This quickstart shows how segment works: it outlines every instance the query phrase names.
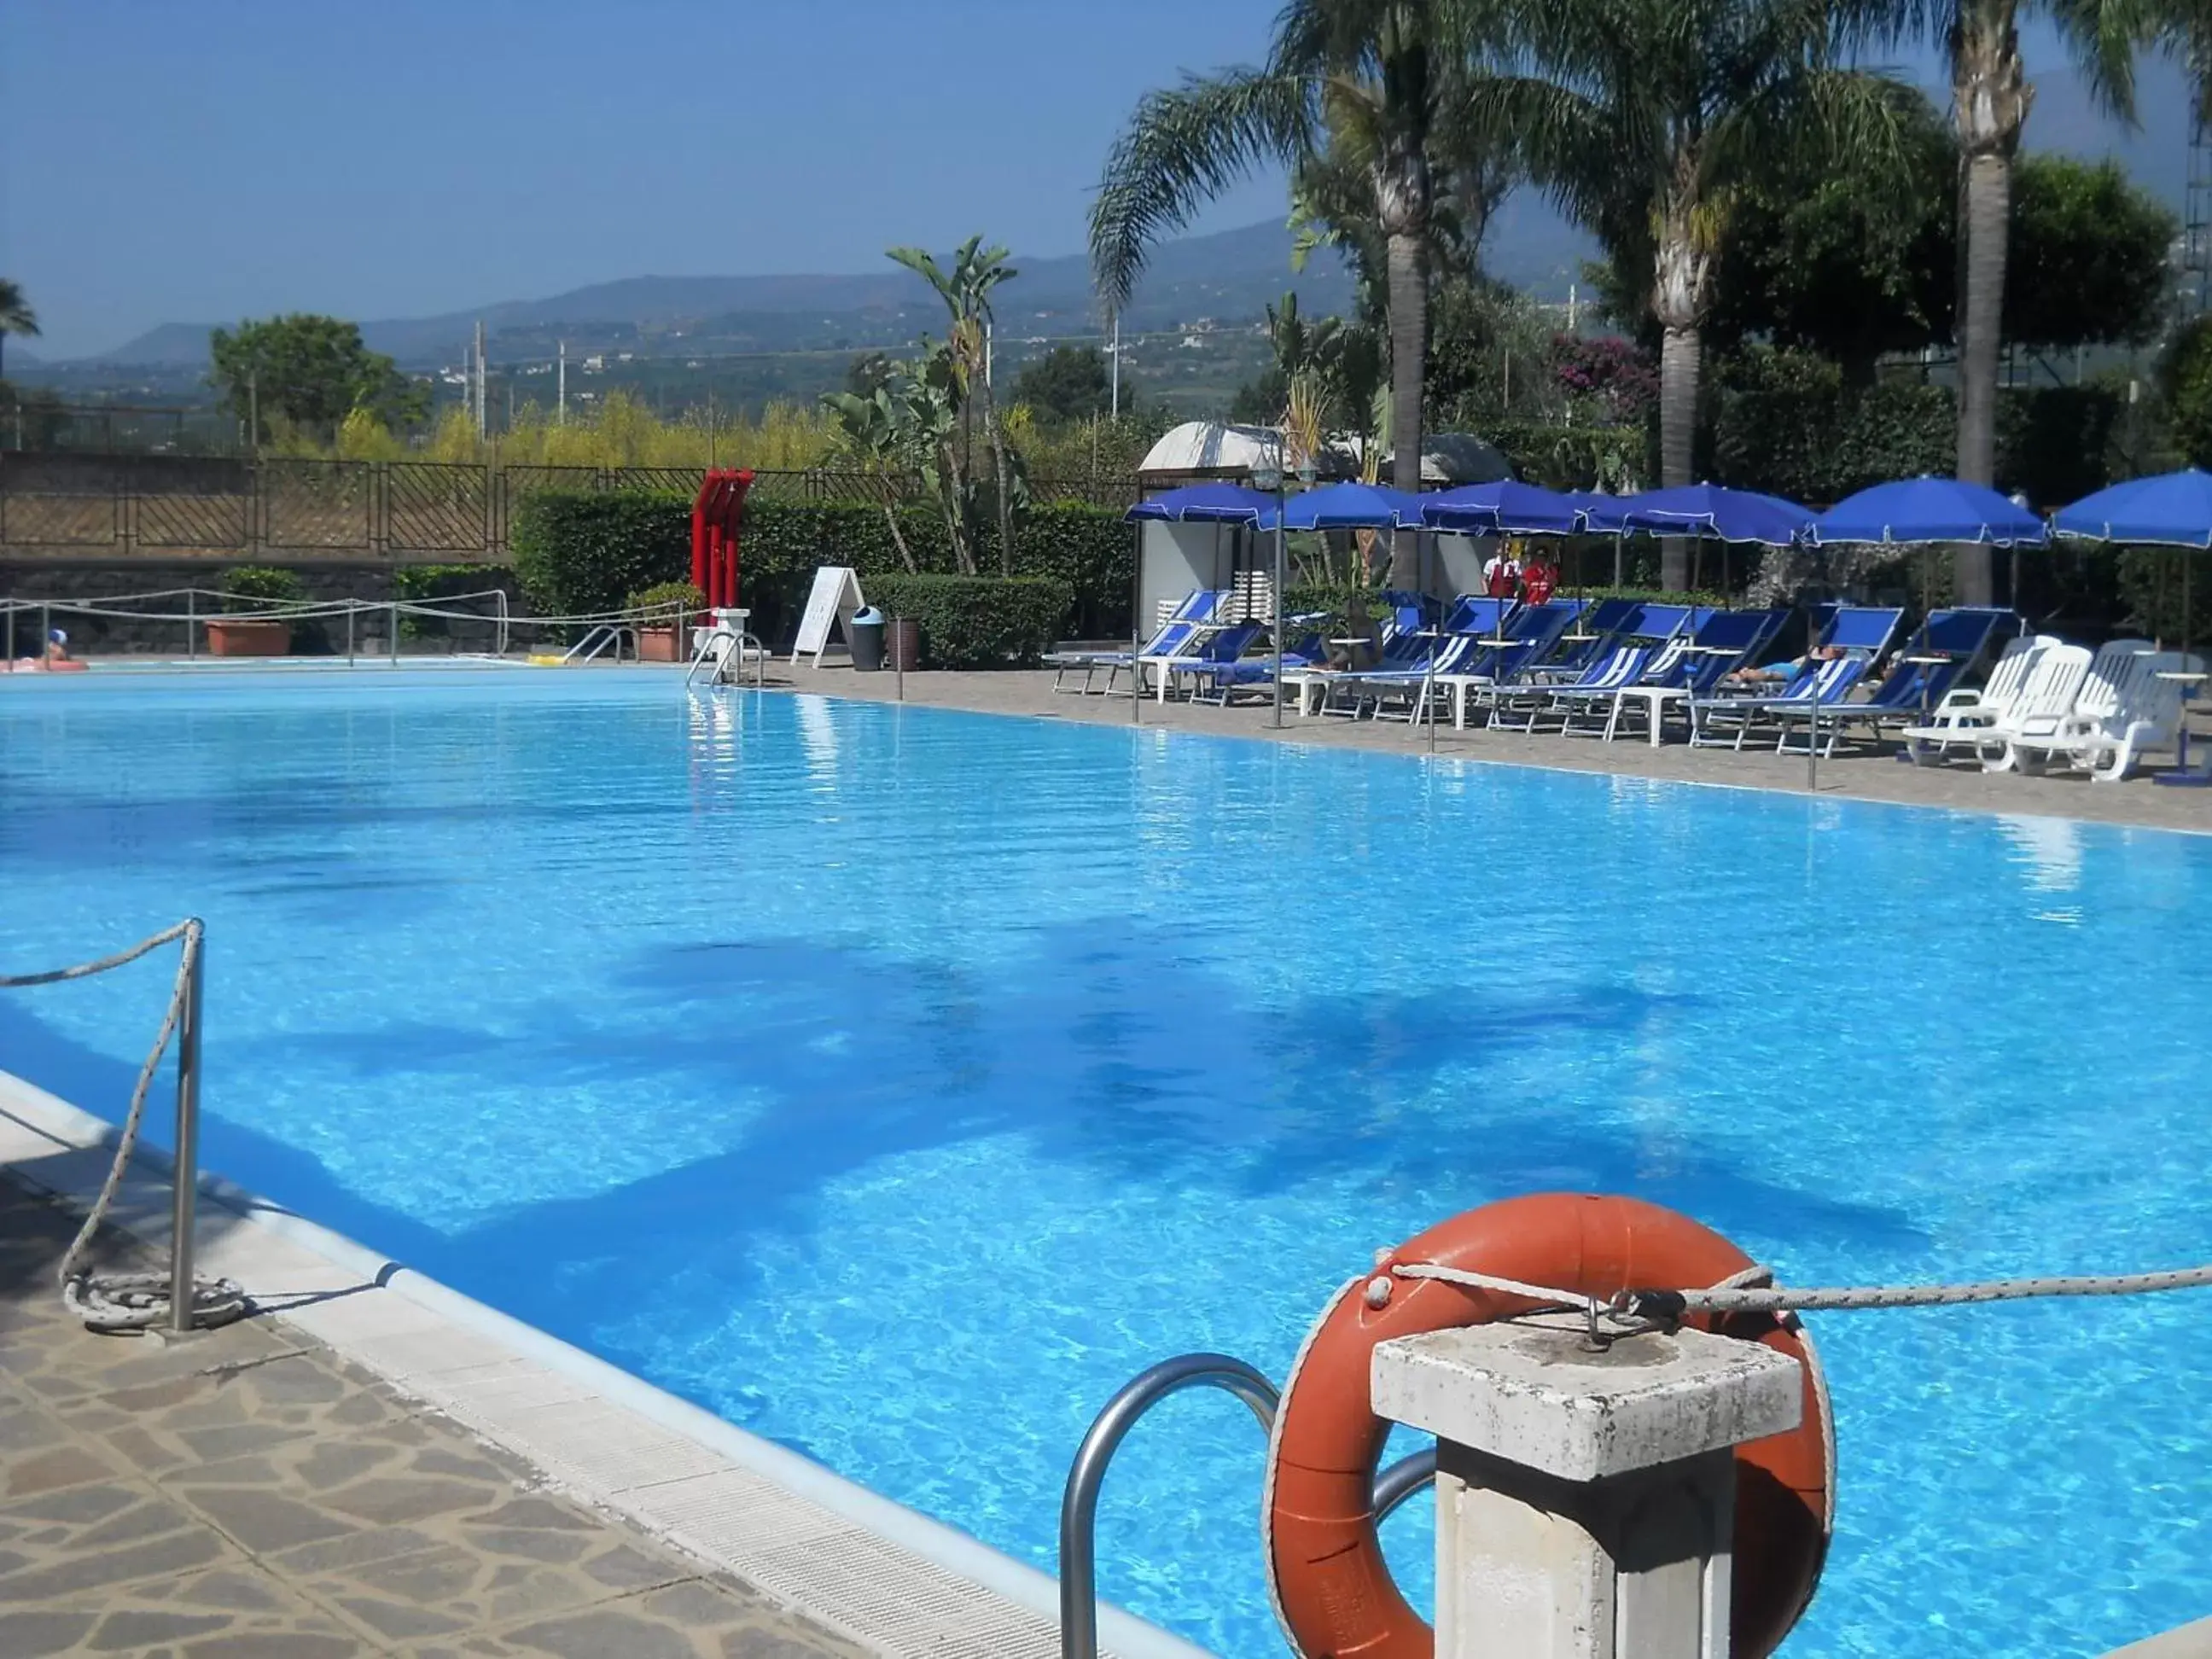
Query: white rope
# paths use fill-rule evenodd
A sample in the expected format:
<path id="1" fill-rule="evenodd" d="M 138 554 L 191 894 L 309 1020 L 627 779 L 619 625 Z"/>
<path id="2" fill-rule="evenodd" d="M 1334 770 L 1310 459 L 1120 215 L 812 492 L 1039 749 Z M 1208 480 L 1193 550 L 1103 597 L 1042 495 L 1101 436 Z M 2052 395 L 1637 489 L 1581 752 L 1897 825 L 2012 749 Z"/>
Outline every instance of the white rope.
<path id="1" fill-rule="evenodd" d="M 82 1263 L 114 1201 L 136 1146 L 150 1086 L 182 1017 L 204 931 L 199 920 L 182 921 L 120 952 L 88 963 L 44 972 L 0 977 L 0 988 L 23 988 L 84 978 L 127 964 L 179 938 L 184 942 L 167 1007 L 152 1047 L 139 1070 L 110 1168 L 87 1218 L 61 1261 L 57 1277 L 65 1307 L 94 1329 L 116 1330 L 144 1328 L 169 1321 L 171 1280 L 167 1273 L 97 1273 L 82 1270 Z M 193 1288 L 194 1324 L 216 1322 L 244 1310 L 244 1290 L 229 1279 L 195 1279 Z"/>
<path id="2" fill-rule="evenodd" d="M 2130 1295 L 2212 1287 L 2212 1267 L 2100 1276 L 2040 1277 L 1936 1285 L 1808 1288 L 1773 1287 L 1770 1268 L 1749 1267 L 1710 1287 L 1681 1289 L 1628 1289 L 1608 1299 L 1436 1263 L 1395 1263 L 1391 1270 L 1397 1277 L 1440 1281 L 1525 1298 L 1545 1305 L 1650 1318 L 1673 1318 L 1685 1312 L 1807 1312 L 1962 1305 L 2021 1299 Z"/>

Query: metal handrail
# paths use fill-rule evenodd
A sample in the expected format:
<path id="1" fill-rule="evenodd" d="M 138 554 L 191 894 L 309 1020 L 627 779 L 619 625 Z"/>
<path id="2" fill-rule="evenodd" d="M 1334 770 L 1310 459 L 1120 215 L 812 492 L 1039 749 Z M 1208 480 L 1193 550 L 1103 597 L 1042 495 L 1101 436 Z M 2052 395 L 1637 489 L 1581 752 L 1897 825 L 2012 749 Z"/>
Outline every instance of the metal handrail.
<path id="1" fill-rule="evenodd" d="M 1098 1659 L 1096 1537 L 1097 1505 L 1105 1473 L 1121 1442 L 1144 1415 L 1168 1396 L 1194 1387 L 1217 1387 L 1241 1400 L 1271 1437 L 1280 1392 L 1261 1371 L 1232 1356 L 1200 1352 L 1171 1358 L 1148 1368 L 1121 1389 L 1100 1412 L 1077 1450 L 1064 1492 L 1059 1535 L 1061 1659 Z M 1373 1490 L 1377 1524 L 1434 1478 L 1436 1455 L 1431 1448 L 1403 1459 L 1377 1474 Z"/>
<path id="2" fill-rule="evenodd" d="M 630 637 L 634 659 L 637 654 L 634 629 L 614 623 L 602 623 L 588 631 L 562 659 L 564 663 L 593 660 L 611 644 L 614 650 L 614 659 L 618 665 L 622 659 L 623 641 L 626 634 Z"/>
<path id="3" fill-rule="evenodd" d="M 755 689 L 764 689 L 767 654 L 763 642 L 748 631 L 718 625 L 708 631 L 696 647 L 684 684 L 690 689 L 700 668 L 712 665 L 715 684 L 737 684 L 750 650 L 756 667 Z M 715 659 L 712 651 L 718 641 L 727 640 L 733 650 Z M 733 653 L 736 659 L 736 673 L 732 672 L 731 658 Z"/>

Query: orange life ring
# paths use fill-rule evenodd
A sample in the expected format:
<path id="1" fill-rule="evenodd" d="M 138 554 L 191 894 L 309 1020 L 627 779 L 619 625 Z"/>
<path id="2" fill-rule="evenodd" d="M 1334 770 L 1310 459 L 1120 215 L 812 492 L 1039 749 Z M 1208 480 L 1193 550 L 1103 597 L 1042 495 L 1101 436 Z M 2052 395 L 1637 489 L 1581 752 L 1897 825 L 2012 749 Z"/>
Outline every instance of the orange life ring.
<path id="1" fill-rule="evenodd" d="M 1555 1194 L 1507 1200 L 1457 1215 L 1401 1245 L 1338 1292 L 1307 1339 L 1284 1389 L 1270 1443 L 1262 1522 L 1268 1584 L 1282 1627 L 1301 1659 L 1433 1659 L 1434 1635 L 1393 1583 L 1378 1541 L 1371 1487 L 1389 1426 L 1370 1408 L 1371 1350 L 1385 1340 L 1492 1322 L 1530 1310 L 1528 1299 L 1434 1279 L 1387 1279 L 1395 1264 L 1431 1263 L 1607 1299 L 1625 1290 L 1706 1288 L 1753 1264 L 1722 1236 L 1680 1214 L 1632 1198 Z M 1765 1315 L 1692 1316 L 1686 1323 L 1767 1345 L 1801 1360 L 1806 1375 L 1803 1424 L 1796 1431 L 1739 1446 L 1732 1614 L 1733 1652 L 1754 1659 L 1771 1654 L 1802 1615 L 1819 1581 L 1832 1526 L 1834 1431 L 1817 1357 L 1802 1329 Z M 1391 1293 L 1378 1309 L 1362 1294 L 1373 1276 L 1385 1276 Z"/>

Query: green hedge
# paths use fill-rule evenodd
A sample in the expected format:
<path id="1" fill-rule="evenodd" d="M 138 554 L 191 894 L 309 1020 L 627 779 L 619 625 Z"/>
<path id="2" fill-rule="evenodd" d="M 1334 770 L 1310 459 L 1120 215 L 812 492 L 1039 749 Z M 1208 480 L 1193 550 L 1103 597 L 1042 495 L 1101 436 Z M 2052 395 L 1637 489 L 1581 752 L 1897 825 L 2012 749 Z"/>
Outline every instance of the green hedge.
<path id="1" fill-rule="evenodd" d="M 547 490 L 531 494 L 514 510 L 509 538 L 516 576 L 532 608 L 540 615 L 587 615 L 621 610 L 629 592 L 689 576 L 690 501 L 686 495 L 648 491 L 572 492 Z"/>
<path id="2" fill-rule="evenodd" d="M 530 495 L 516 509 L 511 536 L 517 574 L 533 608 L 548 614 L 574 614 L 617 609 L 629 592 L 690 575 L 690 497 L 670 493 L 543 491 Z M 906 574 L 882 508 L 863 502 L 788 502 L 749 500 L 739 551 L 741 602 L 752 611 L 751 630 L 770 642 L 787 641 L 794 632 L 818 566 L 853 566 L 872 602 L 879 580 Z M 1054 636 L 1126 637 L 1130 627 L 1135 537 L 1116 512 L 1075 503 L 1036 507 L 1016 537 L 1015 575 L 1058 580 L 1070 595 L 1067 607 L 1049 630 Z M 941 518 L 926 507 L 900 507 L 900 528 L 924 574 L 952 574 L 954 563 Z M 984 569 L 996 568 L 995 544 L 977 550 Z"/>
<path id="3" fill-rule="evenodd" d="M 436 604 L 459 594 L 482 593 L 498 588 L 513 594 L 514 584 L 511 573 L 495 565 L 463 563 L 400 566 L 392 572 L 392 596 L 404 603 Z M 400 625 L 403 638 L 454 638 L 456 627 L 472 649 L 480 648 L 490 636 L 486 628 L 441 617 L 403 616 Z M 486 600 L 471 601 L 488 617 L 494 614 Z"/>
<path id="4" fill-rule="evenodd" d="M 930 668 L 963 669 L 1034 665 L 1057 637 L 1075 599 L 1068 582 L 1048 577 L 1014 578 L 901 574 L 872 576 L 865 585 L 869 601 L 889 617 L 903 617 L 918 623 L 921 666 Z"/>

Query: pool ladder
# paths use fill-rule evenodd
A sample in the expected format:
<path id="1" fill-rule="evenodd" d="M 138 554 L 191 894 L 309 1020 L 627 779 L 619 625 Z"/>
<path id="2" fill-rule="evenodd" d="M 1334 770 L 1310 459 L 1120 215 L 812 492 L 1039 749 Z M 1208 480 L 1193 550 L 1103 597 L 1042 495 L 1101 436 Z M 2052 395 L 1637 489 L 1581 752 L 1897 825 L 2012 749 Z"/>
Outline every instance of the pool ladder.
<path id="1" fill-rule="evenodd" d="M 627 640 L 631 659 L 637 660 L 639 653 L 635 629 L 624 625 L 609 623 L 592 627 L 562 658 L 563 664 L 593 660 L 611 647 L 616 663 L 622 661 L 623 645 Z"/>
<path id="2" fill-rule="evenodd" d="M 702 631 L 684 683 L 688 689 L 703 667 L 710 669 L 713 684 L 738 684 L 744 664 L 749 656 L 755 665 L 755 689 L 764 689 L 767 654 L 763 642 L 750 633 L 722 623 Z"/>
<path id="3" fill-rule="evenodd" d="M 1196 1352 L 1174 1358 L 1148 1368 L 1119 1390 L 1097 1417 L 1075 1454 L 1064 1492 L 1060 1531 L 1060 1652 L 1063 1659 L 1098 1659 L 1095 1543 L 1097 1504 L 1104 1474 L 1124 1437 L 1152 1407 L 1173 1395 L 1194 1387 L 1219 1388 L 1241 1401 L 1271 1437 L 1280 1392 L 1263 1374 L 1239 1359 L 1217 1353 Z M 1373 1490 L 1377 1524 L 1435 1477 L 1437 1455 L 1432 1447 L 1402 1459 L 1377 1473 Z"/>

